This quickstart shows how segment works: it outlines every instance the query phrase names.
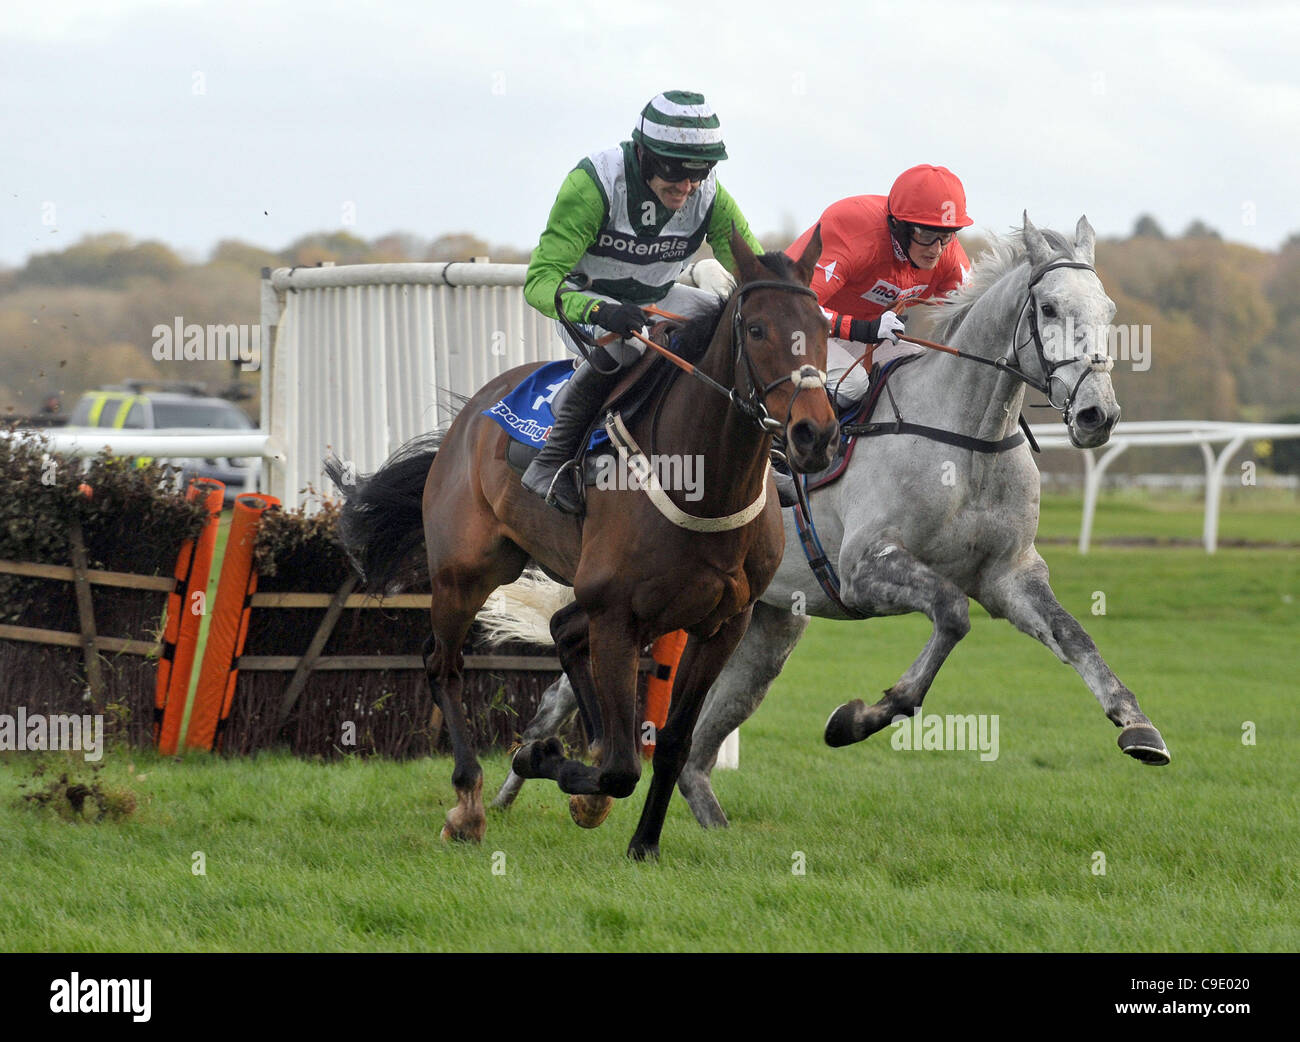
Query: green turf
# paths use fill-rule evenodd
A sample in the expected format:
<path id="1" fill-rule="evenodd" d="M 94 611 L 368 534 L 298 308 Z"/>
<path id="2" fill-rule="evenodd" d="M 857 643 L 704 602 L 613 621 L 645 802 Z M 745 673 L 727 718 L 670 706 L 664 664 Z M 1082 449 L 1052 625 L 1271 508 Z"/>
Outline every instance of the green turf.
<path id="1" fill-rule="evenodd" d="M 1163 492 L 1155 494 L 1142 489 L 1104 491 L 1099 498 L 1093 529 L 1093 546 L 1111 540 L 1189 541 L 1200 544 L 1203 535 L 1204 493 Z M 1236 541 L 1300 544 L 1300 499 L 1293 492 L 1249 486 L 1226 486 L 1220 500 L 1219 544 L 1224 547 Z M 1076 546 L 1082 519 L 1082 494 L 1057 493 L 1043 496 L 1039 530 L 1040 540 L 1066 540 Z"/>
<path id="2" fill-rule="evenodd" d="M 819 736 L 828 711 L 851 696 L 873 697 L 904 669 L 928 635 L 922 617 L 844 623 L 816 621 L 762 707 L 742 731 L 741 769 L 714 774 L 732 828 L 705 833 L 675 798 L 657 864 L 633 864 L 623 857 L 648 780 L 596 832 L 579 831 L 552 783 L 530 783 L 509 814 L 491 813 L 482 846 L 442 845 L 437 834 L 452 797 L 449 761 L 310 763 L 279 754 L 232 762 L 202 754 L 175 760 L 110 751 L 99 778 L 104 787 L 133 792 L 138 808 L 124 823 L 69 821 L 20 799 L 64 770 L 91 779 L 80 759 L 50 759 L 46 776 L 32 780 L 33 754 L 0 755 L 0 950 L 498 950 L 1293 951 L 1300 947 L 1300 729 L 1296 727 L 1297 552 L 1099 549 L 1087 557 L 1049 546 L 1054 586 L 1162 731 L 1175 758 L 1169 768 L 1147 768 L 1117 751 L 1114 730 L 1077 676 L 1039 645 L 975 610 L 971 635 L 954 652 L 925 703 L 928 713 L 998 714 L 999 757 L 983 763 L 975 752 L 897 751 L 888 730 L 853 748 L 829 750 Z M 505 777 L 506 759 L 499 754 L 483 760 L 489 790 Z M 193 874 L 194 852 L 204 854 L 206 875 Z M 1245 723 L 1253 724 L 1256 745 L 1242 744 Z"/>

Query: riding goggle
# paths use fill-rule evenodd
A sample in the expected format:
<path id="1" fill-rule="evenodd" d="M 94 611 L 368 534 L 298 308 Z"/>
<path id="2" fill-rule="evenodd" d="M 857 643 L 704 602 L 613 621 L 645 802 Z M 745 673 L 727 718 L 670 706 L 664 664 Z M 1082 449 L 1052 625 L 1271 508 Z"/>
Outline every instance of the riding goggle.
<path id="1" fill-rule="evenodd" d="M 696 183 L 703 181 L 716 164 L 715 161 L 686 160 L 669 157 L 663 157 L 649 153 L 648 157 L 651 176 L 657 176 L 670 183 L 675 183 L 687 180 Z"/>
<path id="2" fill-rule="evenodd" d="M 955 230 L 942 230 L 927 226 L 912 224 L 910 228 L 912 241 L 921 246 L 930 246 L 937 242 L 945 246 L 953 240 L 957 234 Z"/>

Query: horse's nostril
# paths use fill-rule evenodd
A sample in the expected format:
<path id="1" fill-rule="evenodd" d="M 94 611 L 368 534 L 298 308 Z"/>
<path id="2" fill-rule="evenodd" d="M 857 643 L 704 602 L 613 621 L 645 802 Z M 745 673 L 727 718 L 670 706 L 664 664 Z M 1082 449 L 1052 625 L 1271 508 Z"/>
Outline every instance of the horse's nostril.
<path id="1" fill-rule="evenodd" d="M 789 433 L 790 450 L 807 465 L 824 466 L 838 441 L 838 425 L 832 424 L 823 427 L 806 420 L 801 420 L 791 425 Z"/>
<path id="2" fill-rule="evenodd" d="M 812 424 L 805 420 L 799 420 L 790 427 L 790 438 L 792 446 L 797 452 L 806 453 L 812 449 L 816 440 L 816 435 Z"/>
<path id="3" fill-rule="evenodd" d="M 1079 412 L 1076 417 L 1077 425 L 1081 428 L 1088 430 L 1094 430 L 1104 423 L 1104 415 L 1100 409 L 1096 407 L 1090 407 Z"/>

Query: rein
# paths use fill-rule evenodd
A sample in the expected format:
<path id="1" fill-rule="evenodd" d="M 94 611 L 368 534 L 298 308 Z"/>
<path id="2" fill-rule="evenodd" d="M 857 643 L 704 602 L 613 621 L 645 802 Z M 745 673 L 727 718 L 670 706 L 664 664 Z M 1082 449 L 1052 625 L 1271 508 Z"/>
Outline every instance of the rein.
<path id="1" fill-rule="evenodd" d="M 1067 260 L 1055 260 L 1047 263 L 1031 272 L 1025 303 L 1020 309 L 1013 335 L 1011 354 L 992 359 L 960 350 L 949 345 L 903 334 L 898 335 L 900 341 L 954 356 L 998 369 L 1045 395 L 1049 401 L 1047 407 L 1060 409 L 1064 423 L 1069 426 L 1072 405 L 1084 380 L 1091 374 L 1109 372 L 1114 364 L 1107 354 L 1069 357 L 1050 362 L 1039 330 L 1033 289 L 1046 274 L 1059 268 L 1074 268 L 1096 272 L 1092 264 Z M 912 434 L 973 451 L 992 453 L 1007 451 L 1018 446 L 1028 438 L 1034 450 L 1039 451 L 1022 416 L 1020 423 L 1023 431 L 997 441 L 982 439 L 904 421 L 891 392 L 890 399 L 896 421 L 846 425 L 841 429 L 843 434 L 866 437 L 887 434 Z M 1059 378 L 1054 375 L 1062 366 L 1085 359 L 1087 365 L 1060 405 L 1052 400 L 1052 386 Z M 1018 364 L 1019 351 L 1030 343 L 1034 346 L 1042 379 L 1034 378 Z M 1016 342 L 1027 312 L 1031 337 L 1021 343 Z"/>
<path id="2" fill-rule="evenodd" d="M 777 290 L 817 297 L 810 287 L 773 280 L 759 280 L 744 284 L 736 291 L 732 322 L 732 379 L 743 361 L 748 391 L 743 396 L 734 386 L 727 388 L 694 365 L 637 331 L 630 334 L 684 372 L 693 376 L 724 397 L 765 435 L 777 434 L 788 425 L 798 395 L 805 390 L 825 389 L 826 373 L 806 364 L 761 387 L 752 359 L 745 345 L 743 306 L 746 294 L 758 290 Z M 622 461 L 636 477 L 639 485 L 662 515 L 678 527 L 697 532 L 722 532 L 745 526 L 758 516 L 766 506 L 770 459 L 766 463 L 757 498 L 746 507 L 723 517 L 699 517 L 680 509 L 663 490 L 647 458 L 616 412 L 608 413 L 603 424 Z M 592 368 L 603 373 L 587 349 L 600 347 L 609 339 L 595 340 L 565 316 L 560 295 L 563 284 L 556 291 L 556 313 Z M 767 396 L 788 380 L 796 387 L 790 399 L 785 423 L 771 416 L 766 407 Z M 566 278 L 584 288 L 591 282 L 584 273 L 574 273 Z M 644 309 L 665 317 L 680 318 L 652 306 Z"/>
<path id="3" fill-rule="evenodd" d="M 1046 396 L 1050 407 L 1060 409 L 1064 423 L 1069 424 L 1072 404 L 1084 379 L 1092 373 L 1104 373 L 1113 370 L 1113 361 L 1104 352 L 1100 355 L 1076 356 L 1050 361 L 1039 330 L 1033 289 L 1047 273 L 1060 268 L 1073 268 L 1096 272 L 1094 265 L 1075 261 L 1058 260 L 1048 262 L 1031 273 L 1025 304 L 1021 307 L 1013 334 L 1011 355 L 991 359 L 968 353 L 944 344 L 899 334 L 899 340 L 993 367 L 1012 376 Z M 1059 407 L 1052 399 L 1051 386 L 1058 378 L 1054 375 L 1058 368 L 1082 359 L 1089 363 Z M 1018 363 L 1019 350 L 1032 342 L 1043 379 L 1036 379 L 1023 370 Z M 1030 338 L 1016 344 L 1021 326 L 1028 314 Z"/>
<path id="4" fill-rule="evenodd" d="M 797 396 L 801 391 L 825 387 L 825 373 L 810 365 L 805 365 L 759 388 L 753 362 L 745 345 L 743 307 L 745 295 L 755 290 L 773 289 L 816 297 L 816 293 L 810 288 L 791 283 L 772 280 L 760 280 L 744 284 L 737 291 L 732 323 L 733 375 L 740 362 L 744 362 L 749 391 L 743 398 L 734 387 L 728 388 L 714 380 L 695 366 L 638 332 L 630 334 L 674 365 L 698 379 L 726 398 L 744 415 L 753 421 L 763 433 L 774 434 L 785 428 L 782 422 L 772 417 L 766 409 L 766 399 L 774 389 L 789 380 L 796 388 L 787 412 L 787 424 Z M 580 329 L 564 312 L 561 299 L 562 281 L 555 294 L 556 311 L 563 326 L 574 340 L 588 363 L 599 372 L 605 372 L 595 363 L 589 350 L 603 345 Z M 586 273 L 575 272 L 565 277 L 582 289 L 591 283 Z M 644 309 L 665 317 L 677 317 L 652 306 Z"/>

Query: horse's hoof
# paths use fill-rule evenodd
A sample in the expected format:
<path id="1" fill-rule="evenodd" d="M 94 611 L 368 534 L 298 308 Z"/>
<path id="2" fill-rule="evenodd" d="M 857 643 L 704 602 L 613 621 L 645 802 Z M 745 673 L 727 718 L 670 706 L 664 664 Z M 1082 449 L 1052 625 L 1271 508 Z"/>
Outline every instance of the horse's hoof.
<path id="1" fill-rule="evenodd" d="M 481 842 L 485 831 L 485 820 L 476 824 L 464 825 L 454 825 L 450 819 L 444 825 L 440 834 L 440 839 L 444 842 L 460 842 L 477 844 Z"/>
<path id="2" fill-rule="evenodd" d="M 1170 763 L 1171 756 L 1159 732 L 1149 724 L 1134 724 L 1124 729 L 1118 737 L 1117 743 L 1123 752 L 1149 765 L 1161 766 Z"/>
<path id="3" fill-rule="evenodd" d="M 660 854 L 658 844 L 642 844 L 634 840 L 629 846 L 627 856 L 631 859 L 637 861 L 658 861 Z"/>
<path id="4" fill-rule="evenodd" d="M 603 796 L 571 795 L 569 799 L 569 808 L 572 819 L 579 826 L 585 829 L 593 829 L 598 827 L 605 821 L 611 810 L 614 802 L 613 797 Z"/>
<path id="5" fill-rule="evenodd" d="M 707 829 L 728 827 L 728 820 L 713 791 L 708 776 L 700 772 L 683 770 L 678 783 L 679 789 L 701 827 Z"/>
<path id="6" fill-rule="evenodd" d="M 853 744 L 858 740 L 854 733 L 854 721 L 857 715 L 865 706 L 862 700 L 856 699 L 837 708 L 827 720 L 824 731 L 824 740 L 827 745 L 833 747 L 841 747 Z"/>
<path id="7" fill-rule="evenodd" d="M 540 741 L 533 741 L 526 744 L 517 751 L 511 761 L 511 770 L 520 777 L 525 779 L 539 777 L 545 763 L 549 760 L 563 757 L 563 745 L 557 738 L 553 737 Z"/>

